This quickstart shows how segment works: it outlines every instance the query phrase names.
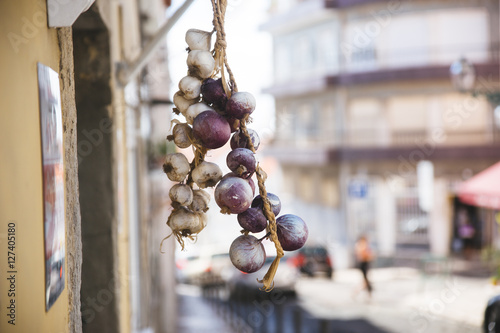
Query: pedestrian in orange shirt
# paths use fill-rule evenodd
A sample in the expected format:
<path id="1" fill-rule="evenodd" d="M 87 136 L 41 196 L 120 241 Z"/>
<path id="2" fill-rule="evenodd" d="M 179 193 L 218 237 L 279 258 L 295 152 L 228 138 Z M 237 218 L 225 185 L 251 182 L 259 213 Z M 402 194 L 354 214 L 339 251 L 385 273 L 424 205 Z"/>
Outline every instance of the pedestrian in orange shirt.
<path id="1" fill-rule="evenodd" d="M 368 273 L 370 264 L 373 259 L 373 254 L 370 248 L 368 240 L 366 236 L 362 234 L 359 238 L 355 245 L 355 253 L 357 262 L 357 266 L 361 271 L 364 279 L 363 286 L 355 291 L 354 297 L 361 291 L 365 288 L 367 290 L 369 299 L 371 299 L 372 289 L 373 291 L 372 285 L 368 278 Z"/>

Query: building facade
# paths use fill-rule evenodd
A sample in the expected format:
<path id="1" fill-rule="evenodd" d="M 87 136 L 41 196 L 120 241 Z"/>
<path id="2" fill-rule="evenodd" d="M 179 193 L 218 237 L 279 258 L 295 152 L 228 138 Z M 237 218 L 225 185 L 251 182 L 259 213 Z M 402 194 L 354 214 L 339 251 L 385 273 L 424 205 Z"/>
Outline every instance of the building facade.
<path id="1" fill-rule="evenodd" d="M 488 92 L 498 91 L 499 61 L 499 10 L 497 1 L 344 1 L 310 0 L 306 1 L 274 1 L 271 7 L 271 19 L 261 28 L 272 33 L 274 49 L 274 84 L 265 90 L 274 96 L 276 104 L 276 137 L 268 153 L 276 156 L 281 162 L 286 190 L 297 211 L 308 220 L 312 231 L 311 242 L 324 243 L 330 247 L 338 266 L 349 266 L 352 262 L 352 243 L 360 234 L 367 234 L 376 247 L 379 256 L 417 256 L 425 252 L 446 256 L 460 248 L 460 238 L 457 232 L 457 211 L 466 210 L 476 229 L 475 246 L 479 249 L 493 245 L 496 228 L 491 216 L 484 211 L 461 205 L 455 198 L 456 187 L 464 180 L 500 159 L 499 113 L 485 97 L 458 93 L 452 86 L 449 74 L 450 65 L 463 56 L 473 63 L 477 74 L 476 89 Z"/>
<path id="2" fill-rule="evenodd" d="M 176 321 L 173 241 L 165 241 L 163 249 L 166 253 L 160 256 L 159 247 L 161 235 L 166 233 L 165 190 L 168 186 L 166 177 L 158 178 L 159 165 L 148 164 L 148 148 L 161 132 L 167 134 L 169 123 L 165 116 L 152 127 L 156 114 L 166 107 L 169 82 L 165 47 L 153 56 L 148 68 L 126 82 L 119 82 L 117 70 L 138 57 L 143 47 L 165 20 L 165 11 L 168 1 L 155 0 L 143 1 L 92 1 L 22 0 L 18 1 L 3 1 L 0 5 L 1 54 L 0 61 L 1 113 L 0 174 L 0 245 L 5 255 L 0 260 L 0 298 L 0 332 L 170 332 Z M 56 175 L 63 190 L 57 215 L 63 223 L 61 243 L 57 245 L 58 252 L 46 250 L 54 232 L 46 227 L 48 214 L 53 214 L 55 190 L 51 189 L 45 170 L 45 135 L 53 130 L 43 122 L 41 111 L 45 91 L 37 64 L 54 74 L 60 89 L 48 91 L 49 102 L 62 110 L 61 121 L 52 120 L 60 127 L 62 168 Z M 165 88 L 163 95 L 150 94 L 152 84 Z M 55 18 L 67 23 L 53 27 L 49 21 Z M 57 287 L 51 288 L 53 280 L 57 280 Z M 60 94 L 60 103 L 54 97 Z"/>

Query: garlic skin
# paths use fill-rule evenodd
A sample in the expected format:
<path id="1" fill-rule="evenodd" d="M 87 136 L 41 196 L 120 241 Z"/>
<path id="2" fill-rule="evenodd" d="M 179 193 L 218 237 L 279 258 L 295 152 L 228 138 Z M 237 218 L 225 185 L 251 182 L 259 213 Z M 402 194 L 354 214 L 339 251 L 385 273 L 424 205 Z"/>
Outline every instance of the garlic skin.
<path id="1" fill-rule="evenodd" d="M 250 114 L 255 110 L 256 106 L 256 102 L 255 97 L 251 94 L 247 92 L 235 92 L 231 97 L 226 104 L 226 108 L 225 110 L 228 115 L 235 118 L 240 119 L 244 118 L 246 115 Z"/>
<path id="2" fill-rule="evenodd" d="M 210 77 L 215 67 L 215 60 L 212 55 L 211 52 L 202 50 L 193 50 L 189 52 L 187 60 L 187 64 L 189 68 L 189 72 L 191 76 L 195 76 L 204 79 Z"/>
<path id="3" fill-rule="evenodd" d="M 174 104 L 179 111 L 180 113 L 184 114 L 189 106 L 190 106 L 198 102 L 198 99 L 187 99 L 182 91 L 179 91 L 174 94 L 173 100 Z"/>
<path id="4" fill-rule="evenodd" d="M 222 178 L 222 171 L 218 165 L 214 163 L 204 161 L 200 164 L 192 171 L 191 176 L 194 182 L 201 188 L 212 187 L 216 185 Z"/>
<path id="5" fill-rule="evenodd" d="M 191 205 L 188 207 L 193 211 L 198 213 L 202 212 L 206 212 L 209 208 L 210 199 L 210 194 L 205 191 L 206 190 L 199 189 L 197 190 L 193 190 L 193 199 Z"/>
<path id="6" fill-rule="evenodd" d="M 265 264 L 266 254 L 265 249 L 261 242 L 255 237 L 251 235 L 241 235 L 232 242 L 229 252 L 231 261 L 236 268 L 245 273 L 252 273 L 258 271 Z"/>
<path id="7" fill-rule="evenodd" d="M 182 206 L 187 206 L 191 204 L 193 200 L 193 192 L 189 186 L 184 184 L 177 184 L 173 186 L 172 187 L 169 192 L 169 196 L 172 201 L 178 203 Z"/>
<path id="8" fill-rule="evenodd" d="M 175 125 L 172 131 L 172 134 L 173 140 L 177 147 L 182 148 L 188 148 L 191 144 L 190 138 L 192 135 L 192 129 L 188 124 L 184 123 L 180 123 Z M 172 140 L 170 136 L 167 139 Z"/>
<path id="9" fill-rule="evenodd" d="M 163 170 L 167 175 L 167 176 L 171 181 L 182 182 L 186 177 L 189 173 L 190 169 L 190 165 L 187 159 L 183 154 L 179 153 L 174 153 L 166 155 L 165 162 L 163 166 Z"/>
<path id="10" fill-rule="evenodd" d="M 191 231 L 193 233 L 198 233 L 202 231 L 206 226 L 208 221 L 208 217 L 207 214 L 203 213 L 196 214 L 195 212 L 195 214 L 198 218 L 199 223 L 197 228 L 192 228 Z"/>
<path id="11" fill-rule="evenodd" d="M 211 37 L 213 33 L 197 29 L 189 29 L 186 33 L 185 40 L 190 50 L 199 50 L 210 51 L 211 43 Z"/>
<path id="12" fill-rule="evenodd" d="M 184 207 L 181 206 L 180 208 L 173 210 L 168 219 L 167 224 L 172 230 L 174 232 L 180 232 L 184 235 L 188 235 L 197 233 L 203 229 L 203 225 L 198 215 Z"/>
<path id="13" fill-rule="evenodd" d="M 195 118 L 201 113 L 208 110 L 212 111 L 216 111 L 213 108 L 204 103 L 200 102 L 192 105 L 188 107 L 187 111 L 182 115 L 184 115 L 186 119 L 188 124 L 193 124 Z"/>
<path id="14" fill-rule="evenodd" d="M 184 98 L 190 100 L 199 98 L 201 92 L 201 88 L 202 82 L 200 79 L 190 76 L 186 76 L 180 80 L 179 83 L 179 87 L 180 91 L 182 91 L 184 95 Z"/>

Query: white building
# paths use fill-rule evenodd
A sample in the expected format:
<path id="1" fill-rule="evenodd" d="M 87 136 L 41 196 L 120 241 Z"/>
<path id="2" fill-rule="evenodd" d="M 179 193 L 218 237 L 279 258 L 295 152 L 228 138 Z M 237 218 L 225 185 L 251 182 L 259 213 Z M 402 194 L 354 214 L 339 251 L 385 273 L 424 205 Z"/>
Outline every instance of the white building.
<path id="1" fill-rule="evenodd" d="M 456 93 L 448 76 L 450 64 L 462 56 L 474 63 L 478 78 L 476 89 L 498 89 L 499 6 L 497 1 L 348 1 L 308 0 L 303 1 L 274 1 L 271 7 L 272 17 L 262 28 L 273 34 L 274 54 L 274 83 L 266 91 L 274 96 L 276 104 L 276 139 L 269 153 L 277 156 L 282 165 L 286 190 L 292 198 L 296 211 L 309 222 L 311 234 L 310 241 L 328 244 L 339 268 L 350 263 L 352 242 L 362 233 L 368 234 L 381 257 L 408 256 L 430 252 L 436 255 L 448 255 L 457 236 L 455 213 L 459 205 L 454 199 L 454 190 L 460 182 L 500 159 L 500 130 L 495 125 L 493 109 L 486 98 Z M 478 248 L 491 245 L 493 222 L 480 211 L 467 206 L 471 221 L 476 229 L 475 243 Z M 418 182 L 417 164 L 422 173 Z"/>

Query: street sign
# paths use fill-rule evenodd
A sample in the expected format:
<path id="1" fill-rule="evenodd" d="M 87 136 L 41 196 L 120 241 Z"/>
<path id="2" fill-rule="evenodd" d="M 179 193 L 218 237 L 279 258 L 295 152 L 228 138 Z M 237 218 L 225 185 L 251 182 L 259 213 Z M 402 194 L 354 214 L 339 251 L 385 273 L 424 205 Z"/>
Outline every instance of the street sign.
<path id="1" fill-rule="evenodd" d="M 351 180 L 348 186 L 348 193 L 349 197 L 354 198 L 366 198 L 368 193 L 368 184 L 365 180 L 361 180 L 357 179 L 355 180 Z"/>

